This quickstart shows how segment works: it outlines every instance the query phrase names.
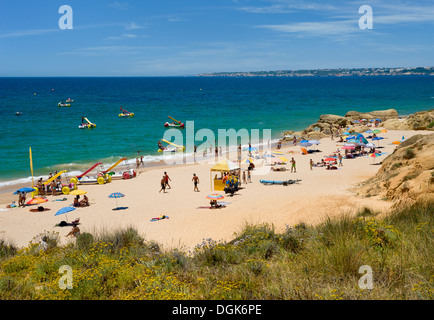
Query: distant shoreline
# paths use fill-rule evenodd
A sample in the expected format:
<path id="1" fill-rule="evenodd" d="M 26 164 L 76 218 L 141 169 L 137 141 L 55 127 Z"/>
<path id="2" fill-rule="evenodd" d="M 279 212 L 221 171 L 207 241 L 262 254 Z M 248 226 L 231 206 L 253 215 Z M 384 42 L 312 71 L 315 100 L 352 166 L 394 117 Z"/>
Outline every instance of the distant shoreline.
<path id="1" fill-rule="evenodd" d="M 222 72 L 202 73 L 195 75 L 199 77 L 338 77 L 361 76 L 434 76 L 434 67 L 418 67 L 408 68 L 402 67 L 400 68 L 350 68 L 328 69 L 281 70 L 267 71 L 253 71 L 231 72 Z"/>

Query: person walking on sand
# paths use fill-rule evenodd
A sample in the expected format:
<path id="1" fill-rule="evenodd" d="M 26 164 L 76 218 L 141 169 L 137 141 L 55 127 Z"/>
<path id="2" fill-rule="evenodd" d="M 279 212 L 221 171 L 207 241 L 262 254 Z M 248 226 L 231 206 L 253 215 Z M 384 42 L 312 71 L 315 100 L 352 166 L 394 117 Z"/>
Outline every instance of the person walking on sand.
<path id="1" fill-rule="evenodd" d="M 163 193 L 166 193 L 165 189 L 166 183 L 166 178 L 167 177 L 163 176 L 160 183 L 161 183 L 161 189 L 159 191 L 160 193 L 163 189 Z"/>
<path id="2" fill-rule="evenodd" d="M 291 163 L 291 173 L 294 172 L 295 174 L 296 170 L 296 162 L 292 156 Z"/>
<path id="3" fill-rule="evenodd" d="M 252 182 L 251 179 L 251 174 L 249 169 L 247 172 L 247 181 L 251 183 Z"/>
<path id="4" fill-rule="evenodd" d="M 165 182 L 165 184 L 170 190 L 171 188 L 170 184 L 169 186 L 169 181 L 171 181 L 170 177 L 168 176 L 167 172 L 164 172 Z"/>
<path id="5" fill-rule="evenodd" d="M 136 158 L 136 169 L 138 169 L 140 165 L 140 161 L 139 158 Z"/>
<path id="6" fill-rule="evenodd" d="M 140 164 L 143 165 L 144 168 L 143 156 L 143 154 L 140 159 Z"/>
<path id="7" fill-rule="evenodd" d="M 310 170 L 313 170 L 313 166 L 314 164 L 312 159 L 310 159 L 310 164 L 309 162 L 310 166 Z"/>
<path id="8" fill-rule="evenodd" d="M 197 177 L 195 173 L 193 173 L 193 177 L 192 180 L 194 183 L 194 191 L 200 192 L 199 191 L 198 186 L 197 186 L 199 182 L 199 180 L 198 175 Z"/>
<path id="9" fill-rule="evenodd" d="M 343 166 L 342 162 L 342 158 L 343 158 L 341 154 L 339 152 L 338 156 L 339 160 L 339 166 Z"/>
<path id="10" fill-rule="evenodd" d="M 246 172 L 244 170 L 243 173 L 242 178 L 243 184 L 247 184 L 246 176 Z"/>

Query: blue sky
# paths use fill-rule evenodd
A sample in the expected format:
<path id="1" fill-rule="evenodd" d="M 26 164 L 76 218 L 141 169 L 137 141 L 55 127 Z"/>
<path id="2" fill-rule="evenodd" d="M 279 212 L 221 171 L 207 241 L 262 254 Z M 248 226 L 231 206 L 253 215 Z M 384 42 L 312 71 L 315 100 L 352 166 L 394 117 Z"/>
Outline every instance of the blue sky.
<path id="1" fill-rule="evenodd" d="M 179 76 L 210 72 L 332 68 L 433 66 L 434 48 L 434 0 L 406 1 L 382 0 L 365 1 L 279 0 L 122 0 L 115 1 L 89 0 L 22 0 L 18 1 L 0 0 L 0 76 Z M 73 11 L 73 30 L 61 30 L 57 24 L 61 16 L 58 12 L 60 5 L 70 5 Z M 373 11 L 373 29 L 361 30 L 358 25 L 360 16 L 359 7 L 363 5 L 370 5 Z"/>

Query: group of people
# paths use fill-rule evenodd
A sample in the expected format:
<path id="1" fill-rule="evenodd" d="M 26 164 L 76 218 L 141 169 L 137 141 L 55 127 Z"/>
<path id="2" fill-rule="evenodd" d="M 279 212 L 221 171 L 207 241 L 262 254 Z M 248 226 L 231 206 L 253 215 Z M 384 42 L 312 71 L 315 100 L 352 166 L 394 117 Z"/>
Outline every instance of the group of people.
<path id="1" fill-rule="evenodd" d="M 159 192 L 163 191 L 163 193 L 167 193 L 165 192 L 167 186 L 170 190 L 171 188 L 169 181 L 171 181 L 170 177 L 168 176 L 167 172 L 164 172 L 164 174 L 160 182 L 161 184 L 161 188 Z"/>
<path id="2" fill-rule="evenodd" d="M 51 192 L 52 195 L 55 195 L 57 190 L 62 189 L 61 177 L 59 175 L 57 178 L 52 180 L 50 183 L 45 185 L 43 182 L 43 178 L 42 177 L 37 181 L 36 186 L 38 189 L 40 194 L 43 194 Z M 50 172 L 47 181 L 51 180 L 53 176 L 52 172 Z M 55 171 L 54 175 L 55 177 L 58 173 L 59 172 Z"/>
<path id="3" fill-rule="evenodd" d="M 140 166 L 141 164 L 144 168 L 143 156 L 143 154 L 140 158 L 136 158 L 136 168 L 137 170 Z"/>
<path id="4" fill-rule="evenodd" d="M 85 195 L 84 195 L 82 200 L 79 200 L 80 196 L 78 194 L 74 199 L 73 206 L 76 207 L 80 207 L 89 206 L 89 200 L 87 196 Z"/>

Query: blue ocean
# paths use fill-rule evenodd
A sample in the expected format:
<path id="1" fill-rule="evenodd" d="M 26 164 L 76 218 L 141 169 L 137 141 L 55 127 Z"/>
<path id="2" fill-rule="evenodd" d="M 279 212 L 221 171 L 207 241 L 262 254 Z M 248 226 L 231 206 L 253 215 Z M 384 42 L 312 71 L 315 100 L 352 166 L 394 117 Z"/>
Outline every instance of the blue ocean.
<path id="1" fill-rule="evenodd" d="M 340 77 L 270 78 L 188 77 L 111 78 L 0 78 L 0 114 L 2 122 L 0 129 L 0 187 L 13 183 L 27 181 L 31 175 L 29 160 L 29 147 L 32 147 L 34 177 L 47 175 L 55 170 L 64 170 L 82 172 L 93 164 L 100 161 L 108 165 L 123 157 L 131 158 L 133 162 L 138 155 L 143 155 L 146 162 L 159 160 L 157 141 L 161 139 L 166 129 L 164 123 L 171 120 L 168 115 L 183 122 L 194 121 L 195 131 L 206 127 L 217 133 L 217 129 L 271 129 L 273 138 L 281 137 L 285 130 L 301 130 L 317 120 L 321 114 L 333 114 L 342 115 L 353 110 L 364 112 L 393 108 L 403 115 L 434 108 L 434 77 L 416 76 L 395 77 Z M 82 116 L 97 124 L 95 129 L 78 129 Z M 134 113 L 135 117 L 118 117 L 120 105 L 126 110 Z M 69 98 L 74 100 L 70 107 L 58 107 L 58 103 Z"/>

